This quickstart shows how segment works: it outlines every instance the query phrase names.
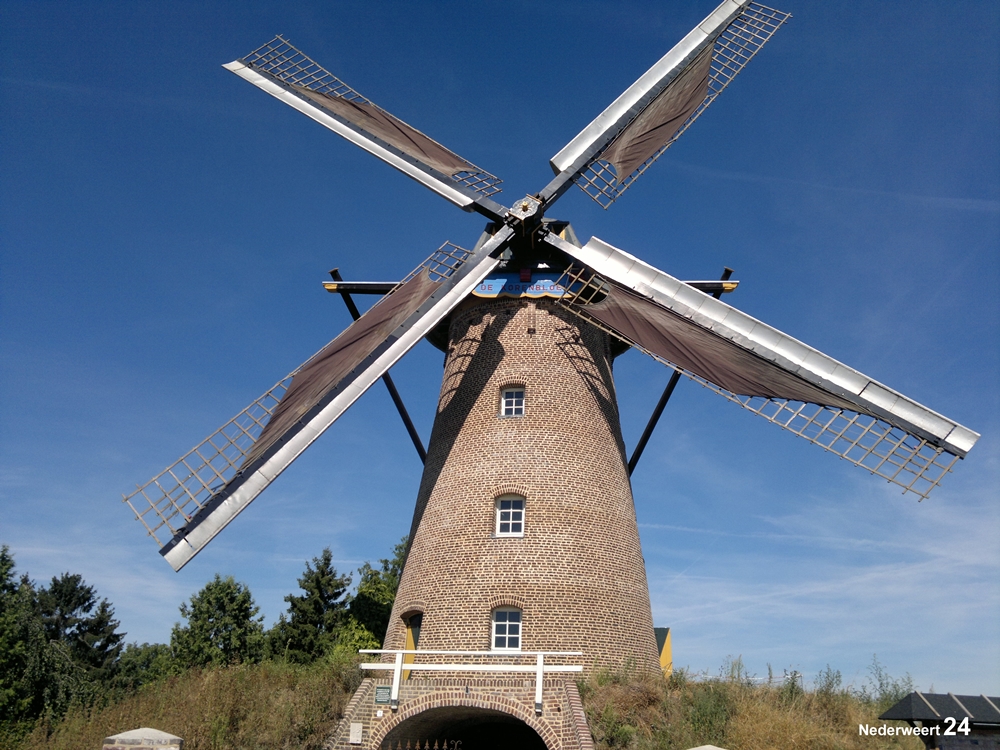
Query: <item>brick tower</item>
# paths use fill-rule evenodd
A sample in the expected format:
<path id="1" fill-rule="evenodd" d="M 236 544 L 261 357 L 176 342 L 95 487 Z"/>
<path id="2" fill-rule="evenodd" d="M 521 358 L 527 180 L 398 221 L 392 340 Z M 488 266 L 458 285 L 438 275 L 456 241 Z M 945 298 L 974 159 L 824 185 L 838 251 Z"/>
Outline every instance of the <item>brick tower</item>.
<path id="1" fill-rule="evenodd" d="M 419 615 L 419 649 L 497 650 L 497 632 L 516 631 L 514 647 L 532 651 L 581 651 L 586 668 L 632 664 L 641 669 L 659 669 L 645 575 L 613 384 L 611 342 L 605 333 L 562 311 L 550 299 L 471 299 L 451 316 L 441 394 L 411 529 L 412 541 L 385 642 L 385 649 L 407 648 L 407 626 Z M 502 620 L 513 616 L 515 621 L 505 629 Z"/>
<path id="2" fill-rule="evenodd" d="M 521 273 L 523 296 L 469 296 L 430 339 L 446 351 L 441 392 L 410 532 L 411 542 L 383 649 L 420 651 L 420 662 L 454 663 L 458 652 L 475 664 L 533 663 L 535 652 L 573 652 L 573 657 L 546 656 L 552 663 L 577 663 L 587 672 L 604 667 L 654 671 L 660 668 L 612 374 L 615 340 L 548 299 L 528 270 Z M 350 731 L 364 747 L 394 748 L 452 738 L 467 747 L 509 747 L 587 750 L 593 745 L 575 683 L 577 675 L 545 675 L 540 693 L 535 675 L 494 672 L 404 672 L 396 703 L 386 705 L 391 679 L 383 673 L 361 684 L 328 748 L 351 748 Z"/>

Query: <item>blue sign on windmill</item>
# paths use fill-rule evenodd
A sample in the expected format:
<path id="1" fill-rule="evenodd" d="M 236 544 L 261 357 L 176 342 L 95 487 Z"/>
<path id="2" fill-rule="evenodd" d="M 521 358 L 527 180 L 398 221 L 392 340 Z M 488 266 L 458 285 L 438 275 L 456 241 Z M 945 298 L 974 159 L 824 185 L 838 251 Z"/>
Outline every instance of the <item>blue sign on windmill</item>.
<path id="1" fill-rule="evenodd" d="M 486 298 L 509 297 L 524 297 L 533 298 L 552 297 L 557 298 L 563 296 L 565 292 L 564 288 L 556 283 L 560 274 L 540 275 L 534 273 L 528 281 L 522 281 L 519 273 L 515 273 L 495 274 L 491 275 L 482 281 L 473 291 L 474 296 Z"/>

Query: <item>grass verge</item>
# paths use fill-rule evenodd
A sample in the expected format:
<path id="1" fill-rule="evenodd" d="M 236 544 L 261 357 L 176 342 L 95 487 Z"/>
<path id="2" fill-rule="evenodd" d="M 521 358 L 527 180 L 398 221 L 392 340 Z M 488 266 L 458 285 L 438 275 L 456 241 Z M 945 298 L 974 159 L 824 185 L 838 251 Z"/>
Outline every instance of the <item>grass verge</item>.
<path id="1" fill-rule="evenodd" d="M 325 660 L 305 667 L 277 662 L 209 669 L 195 669 L 144 686 L 135 693 L 103 706 L 72 707 L 59 722 L 38 721 L 32 732 L 18 742 L 5 745 L 12 750 L 99 750 L 105 737 L 140 727 L 153 727 L 184 738 L 186 750 L 247 750 L 289 748 L 318 750 L 335 727 L 362 677 L 355 661 Z"/>
<path id="2" fill-rule="evenodd" d="M 626 748 L 633 750 L 682 750 L 707 745 L 738 750 L 925 750 L 921 741 L 913 737 L 882 737 L 860 736 L 859 724 L 880 725 L 877 716 L 896 700 L 894 692 L 878 695 L 839 686 L 839 676 L 829 670 L 813 691 L 806 691 L 797 677 L 761 684 L 746 675 L 739 660 L 727 664 L 719 678 L 693 678 L 680 670 L 666 680 L 661 675 L 635 675 L 629 672 L 599 672 L 579 686 L 597 749 Z"/>

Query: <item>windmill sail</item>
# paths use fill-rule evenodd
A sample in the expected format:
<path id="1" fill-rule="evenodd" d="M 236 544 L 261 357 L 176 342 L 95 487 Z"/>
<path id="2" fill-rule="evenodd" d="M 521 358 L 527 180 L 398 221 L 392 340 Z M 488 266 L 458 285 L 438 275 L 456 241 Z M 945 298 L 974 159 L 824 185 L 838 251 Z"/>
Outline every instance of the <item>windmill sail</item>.
<path id="1" fill-rule="evenodd" d="M 527 269 L 539 258 L 537 243 L 545 242 L 568 267 L 560 282 L 566 293 L 557 301 L 569 310 L 754 413 L 910 491 L 926 496 L 973 446 L 979 435 L 769 326 L 595 238 L 581 248 L 546 228 L 542 214 L 575 182 L 606 208 L 688 128 L 790 16 L 748 0 L 726 0 L 626 91 L 550 161 L 556 176 L 545 189 L 508 209 L 493 200 L 501 181 L 385 111 L 326 71 L 280 36 L 225 67 L 458 205 L 492 218 L 490 235 L 470 253 L 447 243 L 327 346 L 169 468 L 125 498 L 176 571 L 186 564 L 373 384 L 454 309 L 501 261 Z M 726 282 L 698 282 L 695 286 L 726 292 Z"/>
<path id="2" fill-rule="evenodd" d="M 556 176 L 541 194 L 542 200 L 553 200 L 574 182 L 605 208 L 617 199 L 707 108 L 791 15 L 750 1 L 726 0 L 610 105 L 592 122 L 551 159 L 550 164 Z"/>
<path id="3" fill-rule="evenodd" d="M 495 219 L 502 211 L 488 197 L 499 192 L 500 179 L 473 164 L 379 107 L 324 69 L 282 37 L 276 38 L 244 57 L 223 66 L 243 78 L 376 156 L 466 210 L 480 210 Z"/>
<path id="4" fill-rule="evenodd" d="M 574 312 L 711 389 L 763 417 L 884 478 L 924 497 L 938 484 L 957 459 L 966 456 L 979 435 L 828 356 L 594 237 L 581 249 L 551 236 L 548 241 L 581 263 L 570 268 L 559 282 L 569 292 L 559 301 Z"/>
<path id="5" fill-rule="evenodd" d="M 503 229 L 474 254 L 447 243 L 396 288 L 303 365 L 184 457 L 125 499 L 156 541 L 166 531 L 172 536 L 159 551 L 178 571 L 239 513 L 400 358 L 452 310 L 499 262 L 491 255 L 511 237 L 511 230 Z"/>

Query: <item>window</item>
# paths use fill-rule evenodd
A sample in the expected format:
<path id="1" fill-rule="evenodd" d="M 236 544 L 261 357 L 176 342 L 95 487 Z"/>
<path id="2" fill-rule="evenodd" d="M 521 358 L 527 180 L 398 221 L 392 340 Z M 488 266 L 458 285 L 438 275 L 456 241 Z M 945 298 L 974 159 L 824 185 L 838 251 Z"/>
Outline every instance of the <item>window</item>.
<path id="1" fill-rule="evenodd" d="M 504 417 L 518 417 L 524 415 L 525 401 L 525 392 L 522 386 L 504 389 L 502 392 L 500 415 Z"/>
<path id="2" fill-rule="evenodd" d="M 422 613 L 417 613 L 405 618 L 406 626 L 406 639 L 405 648 L 408 650 L 416 650 L 418 646 L 422 622 Z"/>
<path id="3" fill-rule="evenodd" d="M 524 535 L 524 514 L 525 498 L 513 496 L 504 496 L 496 499 L 496 513 L 495 536 L 515 536 L 520 537 Z"/>
<path id="4" fill-rule="evenodd" d="M 521 610 L 510 608 L 493 610 L 493 650 L 519 651 L 521 647 L 521 624 L 522 614 Z"/>

